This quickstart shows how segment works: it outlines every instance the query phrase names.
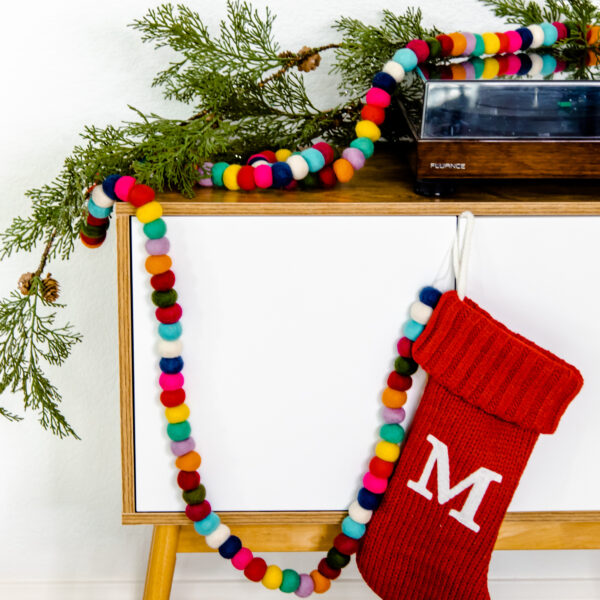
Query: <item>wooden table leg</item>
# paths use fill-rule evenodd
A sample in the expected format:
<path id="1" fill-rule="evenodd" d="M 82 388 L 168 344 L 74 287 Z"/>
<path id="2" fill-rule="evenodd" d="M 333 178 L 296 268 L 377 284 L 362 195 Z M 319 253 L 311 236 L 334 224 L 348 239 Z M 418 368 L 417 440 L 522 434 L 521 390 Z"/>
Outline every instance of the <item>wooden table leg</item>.
<path id="1" fill-rule="evenodd" d="M 179 536 L 180 526 L 176 525 L 155 525 L 153 531 L 144 591 L 143 600 L 169 600 L 176 561 L 176 556 Z"/>

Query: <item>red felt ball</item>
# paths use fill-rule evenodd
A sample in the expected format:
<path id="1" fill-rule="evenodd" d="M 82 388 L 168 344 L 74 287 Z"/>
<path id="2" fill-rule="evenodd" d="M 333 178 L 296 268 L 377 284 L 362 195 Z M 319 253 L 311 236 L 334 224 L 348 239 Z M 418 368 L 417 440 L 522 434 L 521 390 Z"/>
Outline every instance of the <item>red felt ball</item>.
<path id="1" fill-rule="evenodd" d="M 387 382 L 388 387 L 394 390 L 401 391 L 405 391 L 409 389 L 412 385 L 412 379 L 410 376 L 402 375 L 393 370 L 389 376 Z"/>
<path id="2" fill-rule="evenodd" d="M 558 40 L 565 39 L 568 35 L 568 30 L 565 24 L 560 22 L 553 22 L 552 25 L 554 25 L 557 30 L 558 34 Z"/>
<path id="3" fill-rule="evenodd" d="M 500 77 L 506 74 L 508 69 L 510 65 L 509 58 L 506 56 L 497 56 L 496 59 L 498 61 L 499 65 L 498 77 Z"/>
<path id="4" fill-rule="evenodd" d="M 88 225 L 93 226 L 107 226 L 109 223 L 109 219 L 108 217 L 104 218 L 97 218 L 92 215 L 88 212 L 86 220 Z"/>
<path id="5" fill-rule="evenodd" d="M 144 205 L 154 200 L 155 196 L 154 190 L 150 187 L 146 185 L 142 184 L 135 184 L 131 189 L 128 196 L 127 201 L 134 206 L 139 207 Z"/>
<path id="6" fill-rule="evenodd" d="M 296 180 L 292 180 L 283 188 L 288 191 L 293 191 L 297 189 L 298 187 L 298 181 Z"/>
<path id="7" fill-rule="evenodd" d="M 335 157 L 335 152 L 331 145 L 325 142 L 317 142 L 313 147 L 319 151 L 324 157 L 326 165 L 332 163 Z"/>
<path id="8" fill-rule="evenodd" d="M 385 119 L 385 111 L 383 108 L 367 104 L 362 107 L 361 113 L 361 117 L 363 120 L 367 120 L 379 125 L 383 123 Z"/>
<path id="9" fill-rule="evenodd" d="M 441 48 L 441 56 L 450 56 L 453 49 L 454 43 L 451 37 L 445 34 L 440 34 L 435 38 L 440 42 Z"/>
<path id="10" fill-rule="evenodd" d="M 237 174 L 237 182 L 240 188 L 246 191 L 250 191 L 255 189 L 256 185 L 254 177 L 254 168 L 248 165 L 242 167 Z"/>
<path id="11" fill-rule="evenodd" d="M 369 471 L 376 477 L 384 479 L 388 479 L 391 475 L 394 467 L 394 463 L 382 460 L 382 459 L 376 456 L 371 459 L 369 466 Z"/>
<path id="12" fill-rule="evenodd" d="M 454 78 L 454 74 L 450 66 L 441 66 L 439 71 L 440 75 L 440 79 L 445 80 L 451 80 Z"/>
<path id="13" fill-rule="evenodd" d="M 205 500 L 202 503 L 194 505 L 186 505 L 185 511 L 188 518 L 194 522 L 203 520 L 205 518 L 211 513 L 211 506 L 209 502 Z"/>
<path id="14" fill-rule="evenodd" d="M 86 244 L 91 247 L 95 247 L 99 246 L 103 243 L 106 238 L 106 234 L 99 238 L 93 238 L 86 235 L 82 232 L 80 232 L 80 237 L 82 241 Z"/>
<path id="15" fill-rule="evenodd" d="M 150 281 L 151 285 L 155 290 L 160 291 L 167 291 L 174 287 L 175 281 L 175 275 L 173 271 L 169 270 L 162 273 L 153 276 Z"/>
<path id="16" fill-rule="evenodd" d="M 180 320 L 182 314 L 182 310 L 181 306 L 177 302 L 171 306 L 163 308 L 160 307 L 156 309 L 155 314 L 157 319 L 160 323 L 167 324 L 171 324 L 175 323 Z"/>
<path id="17" fill-rule="evenodd" d="M 508 49 L 510 41 L 509 37 L 504 33 L 498 32 L 494 34 L 499 38 L 500 42 L 500 48 L 498 52 L 498 54 L 503 54 L 509 51 L 508 50 Z"/>
<path id="18" fill-rule="evenodd" d="M 275 153 L 269 150 L 265 150 L 260 152 L 268 161 L 269 162 L 273 164 L 274 163 L 278 162 Z"/>
<path id="19" fill-rule="evenodd" d="M 199 486 L 200 482 L 200 474 L 196 471 L 181 471 L 178 473 L 177 480 L 178 486 L 183 490 L 191 490 L 195 489 Z"/>
<path id="20" fill-rule="evenodd" d="M 342 533 L 339 533 L 334 540 L 333 545 L 340 553 L 349 556 L 356 553 L 359 547 L 359 540 L 351 538 Z"/>
<path id="21" fill-rule="evenodd" d="M 330 165 L 326 166 L 318 173 L 321 184 L 326 188 L 330 188 L 336 185 L 337 179 L 334 170 Z"/>
<path id="22" fill-rule="evenodd" d="M 261 581 L 264 576 L 267 569 L 267 565 L 264 559 L 258 557 L 254 557 L 246 567 L 244 570 L 244 575 L 250 580 L 256 582 Z"/>
<path id="23" fill-rule="evenodd" d="M 170 408 L 178 406 L 184 402 L 186 398 L 186 394 L 184 388 L 180 388 L 175 390 L 165 390 L 161 392 L 160 399 L 161 403 L 167 408 Z"/>
<path id="24" fill-rule="evenodd" d="M 419 63 L 425 62 L 429 56 L 430 52 L 428 44 L 423 40 L 419 39 L 415 39 L 406 44 L 406 47 L 412 50 L 416 55 Z"/>
<path id="25" fill-rule="evenodd" d="M 412 348 L 413 342 L 409 339 L 407 337 L 403 337 L 398 341 L 397 348 L 399 355 L 406 358 L 412 358 Z"/>
<path id="26" fill-rule="evenodd" d="M 341 569 L 333 569 L 327 562 L 325 557 L 319 562 L 318 569 L 319 573 L 328 579 L 333 580 L 339 577 L 341 573 Z"/>

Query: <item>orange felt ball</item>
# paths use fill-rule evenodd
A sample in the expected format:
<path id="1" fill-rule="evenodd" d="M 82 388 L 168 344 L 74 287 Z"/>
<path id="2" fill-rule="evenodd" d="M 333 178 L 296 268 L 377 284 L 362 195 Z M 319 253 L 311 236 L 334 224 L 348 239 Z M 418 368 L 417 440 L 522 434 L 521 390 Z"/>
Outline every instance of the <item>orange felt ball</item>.
<path id="1" fill-rule="evenodd" d="M 587 40 L 590 45 L 595 45 L 599 43 L 600 39 L 600 26 L 596 25 L 589 27 L 586 37 Z"/>
<path id="2" fill-rule="evenodd" d="M 337 178 L 341 183 L 345 183 L 351 180 L 354 174 L 354 169 L 349 161 L 343 158 L 341 158 L 336 160 L 333 164 L 333 169 Z"/>
<path id="3" fill-rule="evenodd" d="M 199 454 L 195 451 L 191 451 L 178 457 L 175 462 L 176 468 L 182 471 L 192 472 L 197 470 L 200 466 L 201 462 L 201 458 Z"/>
<path id="4" fill-rule="evenodd" d="M 599 64 L 600 62 L 600 58 L 596 50 L 591 49 L 587 51 L 586 62 L 586 66 L 595 66 Z"/>
<path id="5" fill-rule="evenodd" d="M 463 65 L 457 64 L 452 64 L 450 68 L 451 68 L 452 74 L 452 79 L 455 80 L 465 80 L 466 78 L 466 70 Z"/>
<path id="6" fill-rule="evenodd" d="M 172 264 L 171 258 L 167 255 L 152 255 L 147 258 L 145 262 L 145 267 L 148 273 L 155 275 L 163 273 L 167 271 L 171 268 Z"/>
<path id="7" fill-rule="evenodd" d="M 311 579 L 313 580 L 314 586 L 314 592 L 318 594 L 324 593 L 328 591 L 331 585 L 331 580 L 322 575 L 318 570 L 313 570 L 310 574 Z"/>
<path id="8" fill-rule="evenodd" d="M 395 409 L 400 408 L 405 404 L 407 399 L 407 395 L 405 391 L 394 390 L 388 387 L 384 391 L 382 395 L 382 401 L 384 405 L 389 408 Z"/>
<path id="9" fill-rule="evenodd" d="M 448 34 L 453 41 L 453 48 L 451 52 L 451 56 L 458 56 L 462 55 L 465 51 L 467 46 L 467 39 L 463 34 L 459 32 L 455 32 L 455 33 Z"/>

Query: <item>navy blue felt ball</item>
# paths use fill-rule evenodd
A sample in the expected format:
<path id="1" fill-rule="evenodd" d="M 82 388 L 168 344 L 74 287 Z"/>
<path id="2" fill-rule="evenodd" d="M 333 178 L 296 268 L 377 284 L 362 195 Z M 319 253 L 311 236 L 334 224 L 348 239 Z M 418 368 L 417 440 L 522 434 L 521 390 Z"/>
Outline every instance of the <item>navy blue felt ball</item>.
<path id="1" fill-rule="evenodd" d="M 231 535 L 218 549 L 220 555 L 224 558 L 229 559 L 233 558 L 242 547 L 242 543 L 239 537 Z"/>
<path id="2" fill-rule="evenodd" d="M 519 76 L 523 76 L 528 74 L 531 69 L 533 64 L 531 59 L 528 54 L 523 53 L 518 55 L 521 62 L 521 66 L 517 74 Z"/>
<path id="3" fill-rule="evenodd" d="M 182 358 L 183 357 L 179 356 L 174 358 L 161 358 L 159 365 L 161 370 L 163 373 L 172 374 L 179 373 L 183 369 L 184 363 Z"/>
<path id="4" fill-rule="evenodd" d="M 373 77 L 372 86 L 382 89 L 391 95 L 393 93 L 396 87 L 396 81 L 392 76 L 387 73 L 380 71 Z"/>
<path id="5" fill-rule="evenodd" d="M 521 50 L 525 50 L 529 48 L 533 41 L 533 35 L 531 31 L 525 27 L 516 29 L 517 33 L 521 36 L 522 42 Z"/>
<path id="6" fill-rule="evenodd" d="M 430 307 L 435 308 L 441 296 L 441 292 L 435 288 L 431 286 L 425 286 L 420 292 L 419 297 L 420 301 Z"/>
<path id="7" fill-rule="evenodd" d="M 103 180 L 102 185 L 103 190 L 106 195 L 113 200 L 117 201 L 120 199 L 116 196 L 114 188 L 117 181 L 121 176 L 117 174 L 111 174 Z"/>
<path id="8" fill-rule="evenodd" d="M 293 179 L 292 171 L 289 165 L 285 162 L 277 162 L 272 165 L 272 177 L 273 181 L 272 186 L 274 188 L 280 188 L 284 187 L 290 183 Z"/>
<path id="9" fill-rule="evenodd" d="M 382 496 L 381 494 L 375 494 L 363 487 L 359 490 L 357 499 L 360 506 L 367 510 L 376 510 L 381 502 Z"/>

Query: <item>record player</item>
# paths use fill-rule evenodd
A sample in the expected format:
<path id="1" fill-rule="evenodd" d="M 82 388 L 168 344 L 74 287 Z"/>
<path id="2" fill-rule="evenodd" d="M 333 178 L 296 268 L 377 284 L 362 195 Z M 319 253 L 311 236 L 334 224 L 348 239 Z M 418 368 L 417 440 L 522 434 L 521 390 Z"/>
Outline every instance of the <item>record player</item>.
<path id="1" fill-rule="evenodd" d="M 597 67 L 579 68 L 574 71 L 565 71 L 566 65 L 549 54 L 544 55 L 524 53 L 483 59 L 478 58 L 437 67 L 422 66 L 414 72 L 410 88 L 413 93 L 401 102 L 401 109 L 407 122 L 411 141 L 410 162 L 417 181 L 416 190 L 423 195 L 442 195 L 452 192 L 458 179 L 561 179 L 600 178 L 600 81 L 594 80 L 600 73 Z"/>

